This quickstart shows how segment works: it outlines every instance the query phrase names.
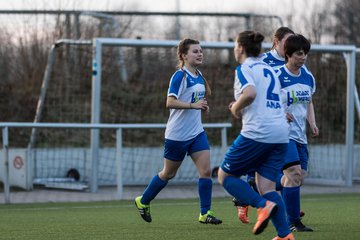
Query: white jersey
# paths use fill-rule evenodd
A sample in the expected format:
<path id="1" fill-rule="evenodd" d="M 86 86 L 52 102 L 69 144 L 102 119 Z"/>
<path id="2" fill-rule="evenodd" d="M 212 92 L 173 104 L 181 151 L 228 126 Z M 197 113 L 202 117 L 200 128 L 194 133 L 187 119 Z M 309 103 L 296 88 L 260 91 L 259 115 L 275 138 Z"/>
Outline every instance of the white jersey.
<path id="1" fill-rule="evenodd" d="M 284 106 L 285 112 L 291 113 L 295 119 L 290 123 L 290 133 L 289 138 L 303 144 L 307 144 L 306 130 L 307 110 L 309 104 L 314 93 L 316 88 L 315 84 L 315 80 L 312 74 L 305 67 L 301 67 L 299 75 L 295 75 L 290 72 L 284 64 L 279 70 L 278 74 L 281 85 L 281 93 L 283 101 L 282 105 Z"/>
<path id="2" fill-rule="evenodd" d="M 170 109 L 170 115 L 167 124 L 165 134 L 165 138 L 176 141 L 184 141 L 189 140 L 195 137 L 200 133 L 204 131 L 201 120 L 201 110 L 195 109 Z M 176 71 L 171 78 L 168 91 L 167 96 L 173 96 L 177 99 L 183 102 L 193 103 L 197 102 L 205 97 L 205 92 L 206 92 L 204 79 L 199 71 L 197 76 L 195 76 L 189 71 L 184 67 L 184 69 Z"/>
<path id="3" fill-rule="evenodd" d="M 281 57 L 277 52 L 275 49 L 273 49 L 269 51 L 262 54 L 261 59 L 275 69 L 276 69 L 280 66 L 284 65 L 285 63 L 285 58 Z"/>
<path id="4" fill-rule="evenodd" d="M 251 104 L 242 110 L 242 127 L 241 134 L 245 137 L 259 142 L 268 143 L 289 143 L 289 133 L 288 126 L 283 109 L 281 105 L 280 96 L 280 83 L 273 69 L 260 58 L 251 58 L 246 58 L 245 62 L 237 67 L 235 73 L 234 92 L 235 100 L 238 100 L 245 88 L 250 85 L 255 87 L 256 91 L 256 98 Z"/>

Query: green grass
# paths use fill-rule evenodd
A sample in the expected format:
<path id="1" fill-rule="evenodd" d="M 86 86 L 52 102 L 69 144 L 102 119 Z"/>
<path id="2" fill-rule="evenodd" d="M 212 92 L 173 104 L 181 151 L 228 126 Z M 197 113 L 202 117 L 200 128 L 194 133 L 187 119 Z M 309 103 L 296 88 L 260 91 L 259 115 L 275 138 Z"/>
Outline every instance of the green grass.
<path id="1" fill-rule="evenodd" d="M 234 208 L 230 198 L 215 198 L 213 202 L 213 209 L 218 217 L 223 220 L 223 224 L 215 226 L 197 223 L 198 213 L 198 199 L 153 200 L 151 209 L 153 220 L 150 224 L 143 221 L 140 217 L 132 201 L 79 203 L 20 204 L 8 205 L 0 205 L 0 239 L 13 240 L 21 239 L 32 240 L 53 240 L 60 239 L 93 240 L 120 239 L 124 240 L 161 239 L 167 240 L 184 239 L 188 240 L 215 239 L 228 240 L 235 239 L 239 240 L 254 239 L 272 239 L 276 234 L 272 224 L 259 236 L 254 236 L 251 232 L 256 215 L 256 211 L 251 208 L 250 215 L 252 224 L 245 225 L 239 222 Z M 330 240 L 335 239 L 360 239 L 360 194 L 338 194 L 336 195 L 306 195 L 302 197 L 302 209 L 307 213 L 302 222 L 314 228 L 315 232 L 311 233 L 295 233 L 296 239 Z"/>

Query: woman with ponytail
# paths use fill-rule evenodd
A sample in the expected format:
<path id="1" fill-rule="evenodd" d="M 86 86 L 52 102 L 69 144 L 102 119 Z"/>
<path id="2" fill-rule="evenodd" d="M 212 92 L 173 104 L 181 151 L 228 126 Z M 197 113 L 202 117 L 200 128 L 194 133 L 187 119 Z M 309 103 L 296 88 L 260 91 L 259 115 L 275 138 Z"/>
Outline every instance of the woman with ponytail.
<path id="1" fill-rule="evenodd" d="M 225 156 L 218 173 L 218 179 L 226 191 L 242 203 L 258 209 L 257 221 L 252 229 L 254 234 L 260 234 L 266 227 L 271 218 L 278 235 L 273 239 L 295 239 L 291 232 L 286 220 L 284 204 L 281 197 L 275 190 L 275 182 L 282 167 L 284 157 L 287 151 L 289 131 L 287 125 L 284 110 L 281 105 L 280 94 L 280 82 L 272 67 L 262 61 L 260 54 L 264 37 L 261 33 L 253 31 L 245 31 L 238 34 L 235 44 L 234 51 L 235 58 L 240 65 L 235 70 L 234 93 L 235 101 L 229 104 L 229 109 L 234 117 L 242 120 L 242 128 L 239 135 L 232 144 Z M 254 191 L 247 182 L 239 178 L 254 171 L 258 192 Z"/>
<path id="2" fill-rule="evenodd" d="M 206 80 L 198 69 L 203 60 L 203 53 L 199 41 L 191 39 L 184 39 L 179 44 L 177 49 L 178 65 L 178 69 L 171 77 L 167 95 L 166 107 L 170 109 L 170 115 L 167 124 L 165 134 L 164 159 L 164 167 L 159 173 L 155 175 L 141 196 L 135 198 L 135 204 L 138 209 L 141 216 L 147 223 L 152 221 L 150 213 L 150 203 L 167 184 L 170 179 L 174 178 L 186 155 L 191 157 L 199 173 L 198 187 L 200 202 L 200 209 L 199 222 L 206 224 L 219 224 L 223 222 L 214 216 L 214 212 L 211 209 L 212 182 L 211 178 L 210 157 L 210 149 L 207 137 L 202 125 L 201 116 L 202 112 L 209 112 L 209 108 L 206 96 L 211 94 L 210 88 Z"/>

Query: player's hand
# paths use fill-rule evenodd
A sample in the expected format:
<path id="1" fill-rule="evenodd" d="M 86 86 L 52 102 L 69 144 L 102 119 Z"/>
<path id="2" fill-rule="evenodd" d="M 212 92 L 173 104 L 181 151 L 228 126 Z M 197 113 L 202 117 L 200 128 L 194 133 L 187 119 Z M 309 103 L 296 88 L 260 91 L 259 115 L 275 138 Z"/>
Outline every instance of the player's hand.
<path id="1" fill-rule="evenodd" d="M 207 108 L 202 110 L 206 113 L 204 114 L 208 115 L 210 112 L 210 107 L 208 106 L 205 107 Z"/>
<path id="2" fill-rule="evenodd" d="M 288 122 L 292 122 L 294 120 L 294 116 L 290 113 L 287 112 L 286 114 L 286 118 Z"/>
<path id="3" fill-rule="evenodd" d="M 232 105 L 236 102 L 234 101 L 233 101 L 229 103 L 228 108 L 231 112 Z"/>
<path id="4" fill-rule="evenodd" d="M 229 104 L 229 108 L 232 114 L 236 119 L 240 119 L 242 114 L 241 113 L 242 111 L 241 110 L 237 111 L 236 110 L 234 106 L 234 103 L 236 102 L 233 102 Z"/>
<path id="5" fill-rule="evenodd" d="M 317 124 L 311 124 L 310 127 L 311 131 L 311 135 L 312 137 L 316 137 L 319 136 L 319 130 L 317 126 L 315 125 Z"/>
<path id="6" fill-rule="evenodd" d="M 209 108 L 206 98 L 202 98 L 204 99 L 201 99 L 195 103 L 192 104 L 192 107 L 195 109 L 199 109 L 207 111 Z"/>

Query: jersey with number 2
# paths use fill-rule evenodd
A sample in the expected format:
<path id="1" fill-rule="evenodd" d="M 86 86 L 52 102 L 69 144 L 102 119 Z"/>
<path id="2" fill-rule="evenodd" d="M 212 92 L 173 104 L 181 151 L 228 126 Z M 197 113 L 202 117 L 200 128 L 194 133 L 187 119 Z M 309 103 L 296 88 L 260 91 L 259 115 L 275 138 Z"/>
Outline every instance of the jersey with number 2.
<path id="1" fill-rule="evenodd" d="M 235 72 L 234 93 L 235 100 L 238 100 L 245 88 L 252 85 L 256 91 L 256 97 L 252 103 L 241 111 L 242 119 L 242 127 L 241 134 L 245 137 L 259 142 L 268 143 L 288 143 L 289 139 L 289 133 L 288 124 L 285 117 L 284 111 L 281 105 L 280 94 L 280 83 L 272 67 L 266 63 L 260 58 L 248 57 L 245 62 L 237 67 Z"/>

